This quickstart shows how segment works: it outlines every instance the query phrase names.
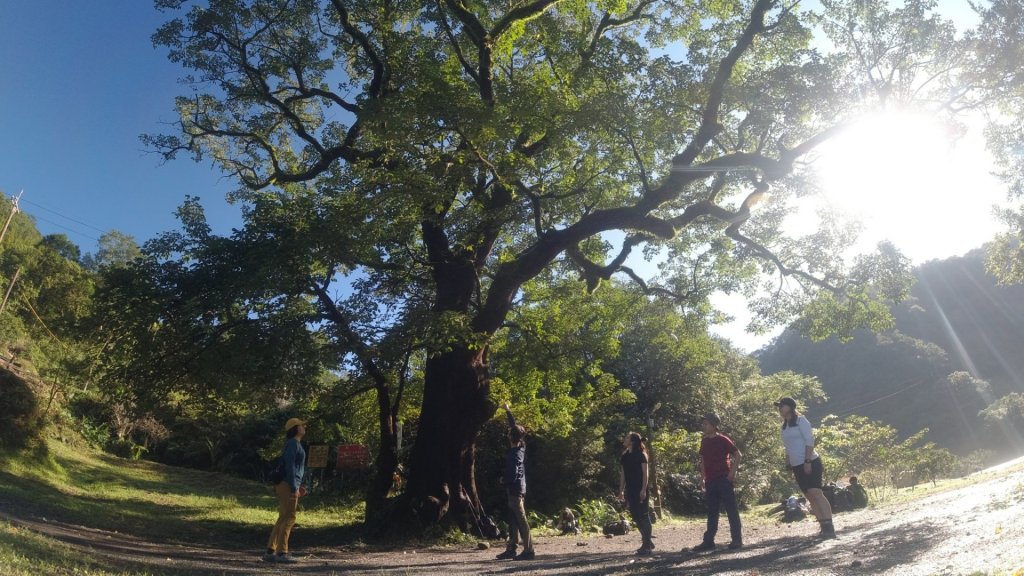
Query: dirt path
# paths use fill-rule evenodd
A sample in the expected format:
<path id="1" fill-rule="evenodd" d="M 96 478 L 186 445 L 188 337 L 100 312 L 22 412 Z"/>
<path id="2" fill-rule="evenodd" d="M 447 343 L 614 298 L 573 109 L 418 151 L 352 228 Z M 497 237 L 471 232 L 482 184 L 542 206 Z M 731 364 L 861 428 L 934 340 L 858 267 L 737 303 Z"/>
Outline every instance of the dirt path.
<path id="1" fill-rule="evenodd" d="M 129 535 L 35 519 L 14 518 L 0 513 L 4 520 L 36 531 L 81 549 L 85 554 L 196 575 L 277 574 L 323 575 L 340 574 L 444 574 L 452 576 L 474 574 L 572 574 L 586 576 L 621 574 L 735 575 L 739 576 L 852 574 L 948 575 L 991 574 L 1024 574 L 1024 459 L 975 475 L 973 484 L 906 502 L 837 515 L 835 521 L 840 537 L 833 541 L 815 542 L 810 539 L 817 527 L 813 521 L 791 524 L 767 522 L 744 526 L 747 546 L 738 551 L 717 550 L 709 554 L 695 555 L 679 551 L 700 542 L 703 527 L 699 524 L 655 525 L 656 555 L 639 558 L 632 553 L 639 544 L 636 533 L 621 537 L 541 537 L 536 539 L 537 560 L 526 562 L 498 561 L 493 558 L 500 549 L 481 550 L 461 548 L 384 551 L 371 547 L 296 550 L 301 563 L 286 567 L 260 562 L 259 551 L 243 552 L 197 547 L 171 546 L 140 540 Z M 292 543 L 302 546 L 301 525 L 293 535 Z"/>

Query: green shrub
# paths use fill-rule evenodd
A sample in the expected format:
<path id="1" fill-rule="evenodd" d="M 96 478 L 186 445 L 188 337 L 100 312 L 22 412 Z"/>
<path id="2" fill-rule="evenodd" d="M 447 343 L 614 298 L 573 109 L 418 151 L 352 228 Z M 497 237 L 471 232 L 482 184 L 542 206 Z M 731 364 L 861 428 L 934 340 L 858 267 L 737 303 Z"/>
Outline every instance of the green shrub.
<path id="1" fill-rule="evenodd" d="M 0 412 L 0 452 L 16 452 L 39 443 L 43 427 L 42 416 L 37 395 L 30 382 L 4 369 L 0 369 L 0 396 L 3 400 L 4 408 Z"/>
<path id="2" fill-rule="evenodd" d="M 601 532 L 604 526 L 608 523 L 614 521 L 619 520 L 621 515 L 617 504 L 610 498 L 600 499 L 584 500 L 577 503 L 574 507 L 578 523 L 584 532 Z"/>

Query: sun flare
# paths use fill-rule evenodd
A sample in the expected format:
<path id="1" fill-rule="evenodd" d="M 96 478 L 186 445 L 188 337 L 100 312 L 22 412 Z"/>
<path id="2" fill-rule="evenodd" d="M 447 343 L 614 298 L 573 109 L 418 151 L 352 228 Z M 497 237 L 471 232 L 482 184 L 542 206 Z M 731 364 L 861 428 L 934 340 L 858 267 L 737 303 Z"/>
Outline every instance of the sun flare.
<path id="1" fill-rule="evenodd" d="M 869 249 L 880 240 L 890 240 L 916 261 L 950 254 L 941 252 L 952 234 L 978 234 L 978 245 L 991 235 L 991 207 L 994 197 L 980 188 L 991 188 L 980 130 L 968 132 L 967 137 L 957 138 L 955 133 L 933 116 L 912 112 L 883 112 L 866 117 L 822 147 L 813 168 L 819 179 L 823 196 L 819 199 L 850 218 L 858 219 L 864 226 L 862 249 Z"/>
<path id="2" fill-rule="evenodd" d="M 923 204 L 939 201 L 951 155 L 952 141 L 947 132 L 937 121 L 922 114 L 910 113 L 883 113 L 870 116 L 852 126 L 824 148 L 818 167 L 825 192 L 833 203 L 849 211 L 870 210 L 883 206 L 898 210 L 919 208 Z"/>

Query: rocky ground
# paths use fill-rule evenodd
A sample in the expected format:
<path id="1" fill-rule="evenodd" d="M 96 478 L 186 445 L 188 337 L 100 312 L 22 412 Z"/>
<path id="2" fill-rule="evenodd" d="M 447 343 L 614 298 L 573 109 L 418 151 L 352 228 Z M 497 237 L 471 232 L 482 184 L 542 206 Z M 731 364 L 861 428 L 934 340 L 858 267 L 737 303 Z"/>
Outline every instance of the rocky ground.
<path id="1" fill-rule="evenodd" d="M 370 547 L 303 549 L 301 524 L 291 537 L 299 563 L 285 567 L 259 561 L 259 551 L 244 552 L 174 546 L 142 541 L 127 535 L 2 514 L 6 520 L 47 535 L 81 549 L 86 554 L 179 570 L 184 574 L 291 574 L 314 575 L 347 574 L 441 574 L 452 575 L 475 574 L 604 575 L 611 574 L 746 575 L 851 575 L 858 574 L 1024 576 L 1024 463 L 1018 461 L 974 475 L 966 486 L 835 516 L 839 539 L 821 542 L 811 539 L 818 527 L 812 520 L 788 525 L 771 521 L 750 522 L 744 527 L 746 546 L 734 552 L 721 548 L 709 553 L 697 554 L 682 551 L 700 542 L 703 527 L 697 523 L 655 524 L 656 554 L 644 558 L 634 555 L 640 535 L 536 538 L 537 559 L 530 561 L 500 561 L 493 558 L 502 548 L 480 550 L 473 546 L 423 549 L 385 549 Z M 727 539 L 728 525 L 723 517 L 722 532 Z"/>

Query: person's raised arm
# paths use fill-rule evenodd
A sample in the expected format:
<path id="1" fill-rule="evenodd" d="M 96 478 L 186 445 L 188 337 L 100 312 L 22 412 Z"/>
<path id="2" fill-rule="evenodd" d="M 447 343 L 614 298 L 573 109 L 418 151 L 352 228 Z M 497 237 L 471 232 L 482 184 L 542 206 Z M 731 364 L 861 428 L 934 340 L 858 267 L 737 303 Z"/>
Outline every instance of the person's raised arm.
<path id="1" fill-rule="evenodd" d="M 515 418 L 510 409 L 508 402 L 503 403 L 503 407 L 506 413 L 507 418 L 510 428 L 515 428 L 516 424 L 517 424 Z"/>

